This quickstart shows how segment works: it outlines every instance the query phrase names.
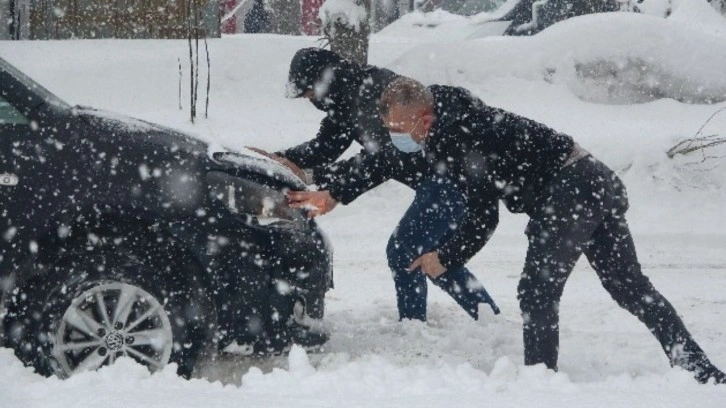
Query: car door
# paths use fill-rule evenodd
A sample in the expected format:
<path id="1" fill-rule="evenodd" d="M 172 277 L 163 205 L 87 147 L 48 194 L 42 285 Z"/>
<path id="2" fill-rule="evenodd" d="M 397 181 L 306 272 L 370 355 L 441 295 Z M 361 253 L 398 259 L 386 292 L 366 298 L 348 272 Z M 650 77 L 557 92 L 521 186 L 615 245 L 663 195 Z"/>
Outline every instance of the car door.
<path id="1" fill-rule="evenodd" d="M 14 151 L 22 140 L 26 140 L 31 137 L 33 122 L 28 118 L 4 96 L 0 94 L 0 237 L 4 246 L 13 242 L 18 230 L 16 223 L 17 210 L 20 204 L 17 194 L 20 190 L 19 186 L 20 182 Z"/>
<path id="2" fill-rule="evenodd" d="M 17 210 L 22 204 L 19 200 L 18 196 L 20 180 L 13 155 L 14 144 L 20 139 L 28 138 L 32 132 L 32 122 L 15 106 L 0 93 L 0 315 L 2 315 L 8 295 L 12 288 L 16 279 L 16 267 L 18 263 L 19 249 L 22 245 L 18 232 L 24 229 L 18 225 Z M 0 335 L 0 344 L 4 343 L 1 335 Z"/>
<path id="3" fill-rule="evenodd" d="M 54 157 L 57 140 L 50 136 L 59 126 L 50 116 L 45 114 L 42 109 L 30 110 L 14 99 L 12 93 L 0 93 L 0 275 L 7 275 L 15 271 L 20 263 L 39 251 L 38 237 L 43 234 L 50 215 L 59 192 L 57 188 L 59 173 L 57 169 L 58 157 Z"/>

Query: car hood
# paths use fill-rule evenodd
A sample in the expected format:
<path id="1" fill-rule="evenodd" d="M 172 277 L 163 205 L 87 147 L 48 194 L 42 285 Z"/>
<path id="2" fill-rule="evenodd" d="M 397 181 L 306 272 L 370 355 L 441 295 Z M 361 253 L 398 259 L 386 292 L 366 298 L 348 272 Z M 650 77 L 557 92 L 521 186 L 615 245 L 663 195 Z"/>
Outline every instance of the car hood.
<path id="1" fill-rule="evenodd" d="M 76 115 L 89 122 L 96 128 L 103 130 L 111 137 L 119 137 L 128 138 L 127 142 L 139 142 L 152 144 L 167 148 L 171 151 L 181 151 L 199 158 L 207 158 L 222 167 L 239 169 L 244 173 L 252 173 L 297 189 L 306 189 L 304 183 L 287 168 L 268 158 L 246 149 L 239 151 L 211 145 L 182 132 L 171 128 L 109 111 L 86 107 L 76 106 L 73 111 Z"/>
<path id="2" fill-rule="evenodd" d="M 74 114 L 90 123 L 95 127 L 104 130 L 111 137 L 125 137 L 130 142 L 143 142 L 169 148 L 173 151 L 180 150 L 195 155 L 206 155 L 208 150 L 208 144 L 191 136 L 174 129 L 117 113 L 88 107 L 76 106 L 74 110 Z"/>

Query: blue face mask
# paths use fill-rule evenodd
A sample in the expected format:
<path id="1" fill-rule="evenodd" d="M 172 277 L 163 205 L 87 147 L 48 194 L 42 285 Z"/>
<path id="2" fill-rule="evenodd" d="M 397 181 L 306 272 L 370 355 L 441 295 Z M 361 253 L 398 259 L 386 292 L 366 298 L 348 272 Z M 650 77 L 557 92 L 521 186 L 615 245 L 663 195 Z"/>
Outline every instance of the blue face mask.
<path id="1" fill-rule="evenodd" d="M 399 132 L 390 132 L 390 135 L 392 143 L 398 150 L 408 153 L 412 153 L 422 151 L 424 147 L 423 143 L 420 144 L 415 141 L 410 133 L 420 124 L 421 119 L 419 119 L 411 130 L 412 131 L 407 133 Z"/>
<path id="2" fill-rule="evenodd" d="M 392 143 L 397 149 L 403 152 L 410 153 L 418 152 L 423 150 L 423 145 L 416 142 L 409 133 L 404 133 L 390 132 L 390 135 Z"/>

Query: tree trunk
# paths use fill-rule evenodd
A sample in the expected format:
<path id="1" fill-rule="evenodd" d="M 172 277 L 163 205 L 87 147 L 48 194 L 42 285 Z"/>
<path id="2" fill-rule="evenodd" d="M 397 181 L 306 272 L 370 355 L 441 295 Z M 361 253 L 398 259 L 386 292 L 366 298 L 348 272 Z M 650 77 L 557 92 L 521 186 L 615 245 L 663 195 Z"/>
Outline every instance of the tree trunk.
<path id="1" fill-rule="evenodd" d="M 362 65 L 366 65 L 368 60 L 368 52 L 370 28 L 369 18 L 365 18 L 364 20 L 353 24 L 343 17 L 335 15 L 329 17 L 324 23 L 323 32 L 329 43 L 331 51 L 335 52 L 347 59 Z M 364 6 L 366 11 L 366 15 L 370 17 L 371 0 L 350 0 L 351 3 Z"/>

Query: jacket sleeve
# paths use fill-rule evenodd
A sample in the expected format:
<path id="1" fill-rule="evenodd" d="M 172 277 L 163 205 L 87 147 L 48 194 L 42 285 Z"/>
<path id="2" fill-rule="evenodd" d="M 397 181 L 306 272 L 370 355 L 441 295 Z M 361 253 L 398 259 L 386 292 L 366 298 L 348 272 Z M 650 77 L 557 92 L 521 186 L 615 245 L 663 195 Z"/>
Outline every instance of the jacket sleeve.
<path id="1" fill-rule="evenodd" d="M 454 236 L 448 241 L 438 248 L 439 260 L 447 269 L 464 265 L 483 248 L 494 232 L 498 224 L 499 218 L 498 199 L 492 194 L 482 191 L 472 191 L 467 194 L 466 214 L 463 221 L 458 227 Z"/>
<path id="2" fill-rule="evenodd" d="M 418 154 L 395 154 L 389 149 L 382 149 L 374 153 L 364 151 L 349 159 L 338 162 L 327 168 L 328 171 L 315 176 L 315 181 L 321 189 L 328 190 L 333 198 L 342 204 L 347 205 L 363 194 L 397 175 L 404 174 L 421 174 L 425 169 L 425 163 L 423 157 Z"/>
<path id="3" fill-rule="evenodd" d="M 322 166 L 326 166 L 335 161 L 352 143 L 354 139 L 352 132 L 352 127 L 346 125 L 345 122 L 337 122 L 326 116 L 321 122 L 320 130 L 314 139 L 308 141 L 296 146 L 282 151 L 275 153 L 291 161 L 302 168 L 317 168 Z"/>

